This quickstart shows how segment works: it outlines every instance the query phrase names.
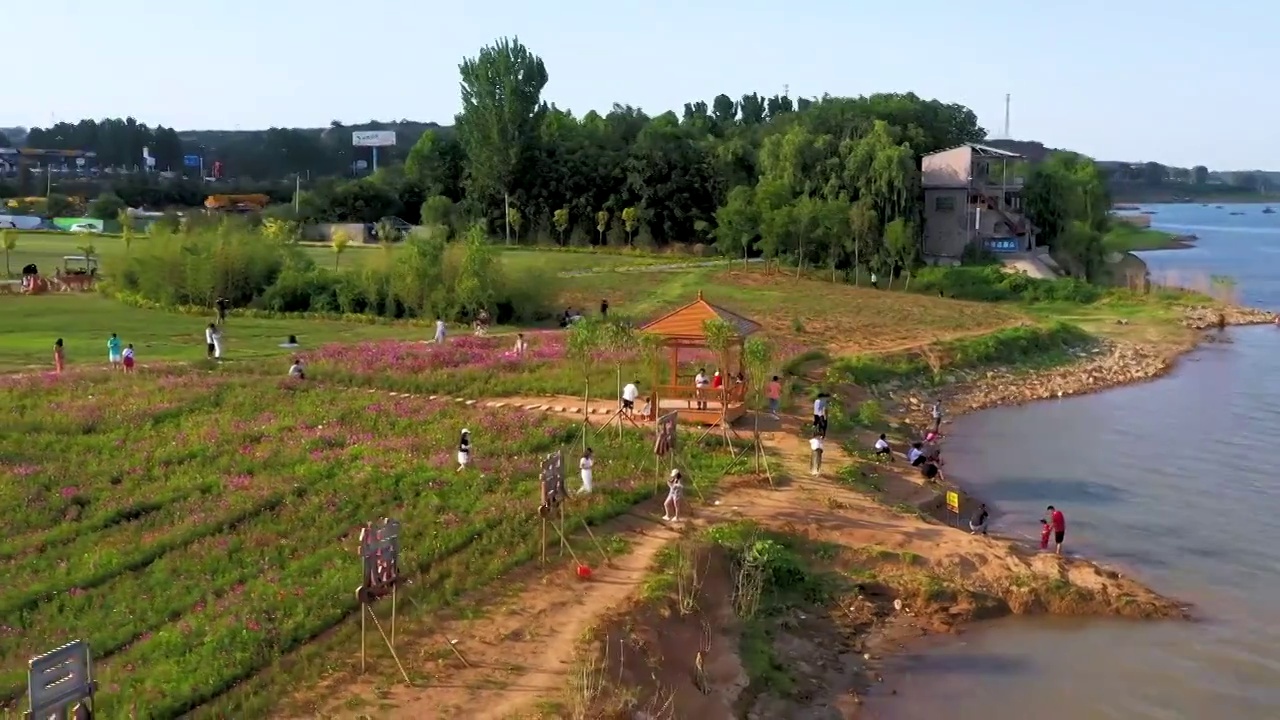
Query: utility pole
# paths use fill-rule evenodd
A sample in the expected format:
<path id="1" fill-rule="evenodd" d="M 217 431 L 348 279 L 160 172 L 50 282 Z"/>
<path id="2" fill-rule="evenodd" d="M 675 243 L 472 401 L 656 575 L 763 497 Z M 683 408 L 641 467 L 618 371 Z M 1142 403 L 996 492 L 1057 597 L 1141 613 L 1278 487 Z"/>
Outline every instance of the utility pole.
<path id="1" fill-rule="evenodd" d="M 1012 139 L 1010 132 L 1010 116 L 1011 94 L 1007 93 L 1005 97 L 1005 108 L 1004 131 L 1004 135 L 1005 139 Z"/>
<path id="2" fill-rule="evenodd" d="M 296 216 L 300 211 L 300 184 L 301 174 L 296 172 L 295 177 L 294 210 Z"/>
<path id="3" fill-rule="evenodd" d="M 509 194 L 504 192 L 504 219 L 506 242 L 507 246 L 511 244 L 510 226 L 510 217 Z"/>

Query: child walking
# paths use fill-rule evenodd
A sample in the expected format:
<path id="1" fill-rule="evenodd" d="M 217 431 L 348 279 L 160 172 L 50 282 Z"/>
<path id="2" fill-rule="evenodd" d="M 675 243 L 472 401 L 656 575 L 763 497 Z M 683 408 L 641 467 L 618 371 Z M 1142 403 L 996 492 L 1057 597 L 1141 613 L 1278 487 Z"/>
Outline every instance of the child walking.
<path id="1" fill-rule="evenodd" d="M 818 476 L 821 472 L 822 460 L 824 448 L 824 440 L 823 436 L 819 434 L 815 434 L 810 440 L 811 456 L 811 462 L 810 467 L 811 475 Z"/>
<path id="2" fill-rule="evenodd" d="M 134 372 L 135 362 L 135 353 L 133 344 L 128 344 L 122 354 L 122 361 L 125 374 Z"/>
<path id="3" fill-rule="evenodd" d="M 64 342 L 62 338 L 58 338 L 55 342 L 54 347 L 54 354 L 55 372 L 58 374 L 63 374 L 65 363 L 64 346 Z"/>
<path id="4" fill-rule="evenodd" d="M 460 472 L 464 470 L 469 466 L 471 449 L 471 443 L 470 434 L 468 429 L 462 429 L 458 447 L 457 458 L 459 466 L 456 471 Z"/>
<path id="5" fill-rule="evenodd" d="M 683 494 L 683 477 L 680 470 L 672 468 L 668 482 L 669 488 L 669 492 L 664 504 L 664 521 L 679 521 L 680 502 Z"/>

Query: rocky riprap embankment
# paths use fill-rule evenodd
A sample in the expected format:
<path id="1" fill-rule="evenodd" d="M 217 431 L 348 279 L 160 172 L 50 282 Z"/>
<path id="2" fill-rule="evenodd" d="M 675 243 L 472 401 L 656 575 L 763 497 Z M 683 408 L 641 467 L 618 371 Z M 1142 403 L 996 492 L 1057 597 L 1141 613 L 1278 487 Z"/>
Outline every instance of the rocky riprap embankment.
<path id="1" fill-rule="evenodd" d="M 876 393 L 899 405 L 911 416 L 927 415 L 928 406 L 936 398 L 941 399 L 950 416 L 980 409 L 1083 394 L 1113 387 L 1145 381 L 1161 376 L 1171 368 L 1174 360 L 1167 348 L 1120 341 L 1102 341 L 1094 347 L 1075 351 L 1076 361 L 1050 369 L 1030 371 L 1016 368 L 999 368 L 979 371 L 950 373 L 947 383 L 935 390 L 915 387 L 885 386 Z M 1184 308 L 1183 324 L 1190 329 L 1209 330 L 1217 327 L 1220 311 L 1227 325 L 1267 324 L 1275 321 L 1276 313 L 1247 307 L 1230 307 L 1223 309 L 1201 306 Z"/>

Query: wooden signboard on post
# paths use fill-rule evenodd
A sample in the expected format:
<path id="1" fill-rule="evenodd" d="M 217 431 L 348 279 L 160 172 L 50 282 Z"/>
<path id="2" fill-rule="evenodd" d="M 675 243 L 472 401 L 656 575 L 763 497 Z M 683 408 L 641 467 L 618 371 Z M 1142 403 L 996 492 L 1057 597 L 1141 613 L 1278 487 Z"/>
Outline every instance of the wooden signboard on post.
<path id="1" fill-rule="evenodd" d="M 407 684 L 412 684 L 395 651 L 397 587 L 399 580 L 400 522 L 385 517 L 364 525 L 360 533 L 360 553 L 362 560 L 362 583 L 357 589 L 357 598 L 361 606 L 361 673 L 365 671 L 366 651 L 366 620 L 371 619 L 386 643 L 402 673 Z M 389 595 L 391 599 L 390 636 L 384 633 L 373 609 L 374 601 Z"/>
<path id="2" fill-rule="evenodd" d="M 960 527 L 960 499 L 958 491 L 949 489 L 946 493 L 946 506 L 948 511 L 955 514 L 956 522 L 956 526 Z"/>

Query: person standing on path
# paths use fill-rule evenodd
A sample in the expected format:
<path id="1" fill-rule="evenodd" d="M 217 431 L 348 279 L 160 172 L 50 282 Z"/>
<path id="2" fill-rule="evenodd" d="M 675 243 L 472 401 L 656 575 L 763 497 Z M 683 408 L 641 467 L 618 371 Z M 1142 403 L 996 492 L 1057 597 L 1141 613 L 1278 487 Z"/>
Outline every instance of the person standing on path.
<path id="1" fill-rule="evenodd" d="M 705 373 L 705 368 L 700 368 L 695 377 L 695 385 L 696 407 L 699 410 L 707 410 L 707 405 L 705 398 L 705 391 L 709 384 L 708 378 Z"/>
<path id="2" fill-rule="evenodd" d="M 824 440 L 821 435 L 816 434 L 810 439 L 811 457 L 810 471 L 813 476 L 820 476 L 824 447 Z"/>
<path id="3" fill-rule="evenodd" d="M 446 333 L 445 323 L 442 318 L 438 317 L 435 324 L 435 329 L 434 342 L 437 344 L 444 344 Z"/>
<path id="4" fill-rule="evenodd" d="M 940 425 L 943 419 L 943 408 L 940 400 L 935 399 L 931 409 L 931 415 L 933 422 L 933 432 L 936 436 L 940 431 Z"/>
<path id="5" fill-rule="evenodd" d="M 116 333 L 112 333 L 107 342 L 109 357 L 109 364 L 111 369 L 114 370 L 118 368 L 122 361 L 122 353 L 121 342 Z"/>
<path id="6" fill-rule="evenodd" d="M 630 417 L 634 415 L 635 411 L 635 403 L 639 396 L 638 380 L 634 380 L 623 387 L 621 398 L 621 411 L 625 416 Z"/>
<path id="7" fill-rule="evenodd" d="M 829 401 L 829 395 L 826 393 L 819 393 L 814 401 L 813 410 L 813 422 L 815 433 L 820 437 L 825 438 L 828 424 L 827 419 L 827 413 Z"/>
<path id="8" fill-rule="evenodd" d="M 1065 533 L 1065 519 L 1064 514 L 1051 505 L 1046 508 L 1049 515 L 1049 523 L 1052 528 L 1055 546 L 1055 553 L 1061 556 Z"/>
<path id="9" fill-rule="evenodd" d="M 971 534 L 976 534 L 980 533 L 985 536 L 988 534 L 988 523 L 989 513 L 985 504 L 981 504 L 976 513 L 970 518 L 969 525 Z"/>

